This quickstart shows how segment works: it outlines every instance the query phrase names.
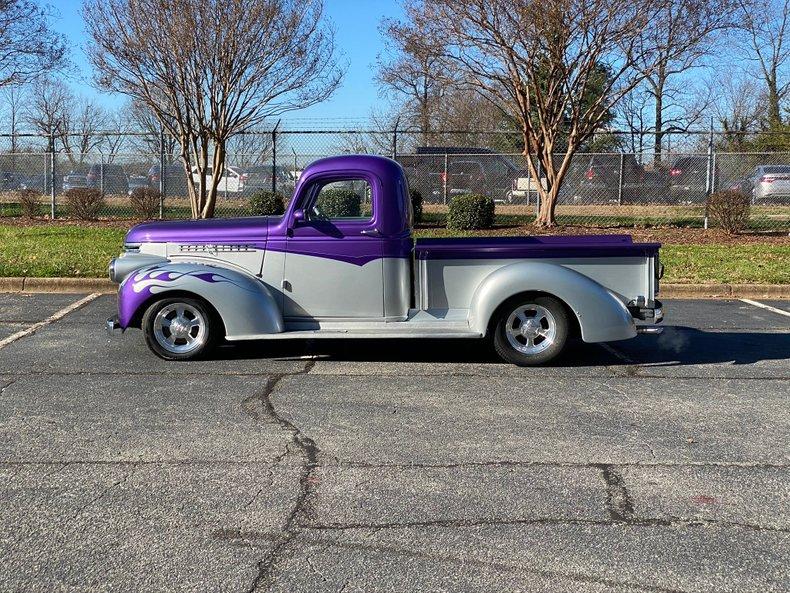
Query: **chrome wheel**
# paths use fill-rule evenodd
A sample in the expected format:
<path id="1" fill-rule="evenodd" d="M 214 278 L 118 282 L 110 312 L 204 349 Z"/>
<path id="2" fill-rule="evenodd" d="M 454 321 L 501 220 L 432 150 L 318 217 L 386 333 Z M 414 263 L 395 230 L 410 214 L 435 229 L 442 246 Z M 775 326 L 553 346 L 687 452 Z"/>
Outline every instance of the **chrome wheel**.
<path id="1" fill-rule="evenodd" d="M 171 302 L 160 309 L 155 316 L 153 323 L 153 335 L 158 345 L 169 353 L 178 354 L 187 354 L 202 347 L 208 338 L 207 322 L 202 312 L 190 304 L 179 302 Z"/>
<path id="2" fill-rule="evenodd" d="M 553 314 L 544 306 L 537 304 L 526 304 L 518 307 L 510 314 L 506 321 L 505 330 L 507 340 L 511 347 L 522 354 L 533 355 L 543 352 L 554 344 L 557 331 L 557 323 Z"/>

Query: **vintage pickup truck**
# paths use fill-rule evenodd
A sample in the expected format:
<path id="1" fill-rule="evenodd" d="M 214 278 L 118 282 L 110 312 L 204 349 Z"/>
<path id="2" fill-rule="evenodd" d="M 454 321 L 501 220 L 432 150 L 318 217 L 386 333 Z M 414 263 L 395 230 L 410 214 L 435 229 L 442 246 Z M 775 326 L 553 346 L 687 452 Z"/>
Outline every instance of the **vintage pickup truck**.
<path id="1" fill-rule="evenodd" d="M 108 320 L 108 330 L 142 328 L 148 347 L 162 359 L 181 360 L 205 355 L 219 341 L 308 338 L 490 338 L 502 359 L 522 366 L 547 362 L 561 352 L 569 336 L 576 335 L 586 342 L 605 342 L 632 338 L 640 331 L 657 331 L 663 316 L 661 304 L 656 298 L 662 267 L 659 262 L 659 243 L 636 244 L 625 235 L 425 239 L 413 240 L 411 201 L 404 172 L 396 161 L 376 156 L 340 156 L 316 161 L 303 171 L 284 216 L 146 223 L 132 228 L 125 237 L 124 253 L 110 263 L 110 278 L 119 284 L 118 315 Z M 342 197 L 354 196 L 350 209 L 338 210 L 338 186 Z"/>

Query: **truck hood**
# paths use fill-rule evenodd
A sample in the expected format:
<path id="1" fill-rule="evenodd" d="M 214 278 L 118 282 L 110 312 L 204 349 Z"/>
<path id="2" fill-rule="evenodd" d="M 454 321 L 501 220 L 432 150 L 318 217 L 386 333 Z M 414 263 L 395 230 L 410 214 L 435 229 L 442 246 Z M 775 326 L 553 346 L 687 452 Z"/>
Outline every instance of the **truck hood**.
<path id="1" fill-rule="evenodd" d="M 264 242 L 267 237 L 269 217 L 249 217 L 245 218 L 212 219 L 200 220 L 147 222 L 133 227 L 126 233 L 125 244 L 173 242 L 197 244 L 214 243 L 226 243 L 231 244 Z"/>

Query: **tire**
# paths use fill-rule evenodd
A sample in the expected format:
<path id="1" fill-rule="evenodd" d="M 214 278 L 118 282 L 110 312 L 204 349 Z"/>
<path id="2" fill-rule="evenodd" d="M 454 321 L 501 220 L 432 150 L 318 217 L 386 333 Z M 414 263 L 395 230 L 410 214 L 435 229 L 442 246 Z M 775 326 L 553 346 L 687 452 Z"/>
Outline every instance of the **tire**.
<path id="1" fill-rule="evenodd" d="M 159 357 L 166 360 L 194 360 L 206 355 L 211 351 L 221 336 L 221 324 L 214 313 L 203 301 L 185 297 L 160 299 L 148 307 L 142 319 L 142 326 L 146 343 L 151 351 Z M 171 329 L 174 323 L 178 323 L 175 331 Z"/>
<path id="2" fill-rule="evenodd" d="M 495 350 L 504 361 L 520 366 L 533 366 L 543 364 L 553 359 L 563 350 L 568 336 L 569 324 L 566 309 L 560 301 L 553 297 L 525 295 L 511 299 L 500 308 L 494 321 L 493 342 Z"/>

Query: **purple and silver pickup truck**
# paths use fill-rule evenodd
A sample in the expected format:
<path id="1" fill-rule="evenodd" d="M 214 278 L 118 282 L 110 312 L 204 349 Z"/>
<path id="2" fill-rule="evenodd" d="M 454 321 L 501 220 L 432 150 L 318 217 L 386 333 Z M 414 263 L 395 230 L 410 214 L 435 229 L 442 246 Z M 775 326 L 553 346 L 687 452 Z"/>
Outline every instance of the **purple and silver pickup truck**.
<path id="1" fill-rule="evenodd" d="M 220 341 L 305 338 L 489 338 L 502 359 L 520 365 L 541 364 L 555 357 L 574 334 L 586 342 L 605 342 L 632 338 L 640 331 L 655 331 L 664 314 L 657 298 L 661 269 L 658 243 L 635 243 L 626 235 L 595 236 L 413 239 L 411 204 L 405 174 L 397 162 L 378 156 L 340 156 L 316 161 L 303 171 L 284 216 L 212 220 L 142 223 L 126 234 L 123 254 L 110 263 L 110 278 L 119 284 L 118 315 L 108 320 L 108 329 L 141 328 L 150 349 L 163 359 L 180 360 L 204 356 Z"/>

